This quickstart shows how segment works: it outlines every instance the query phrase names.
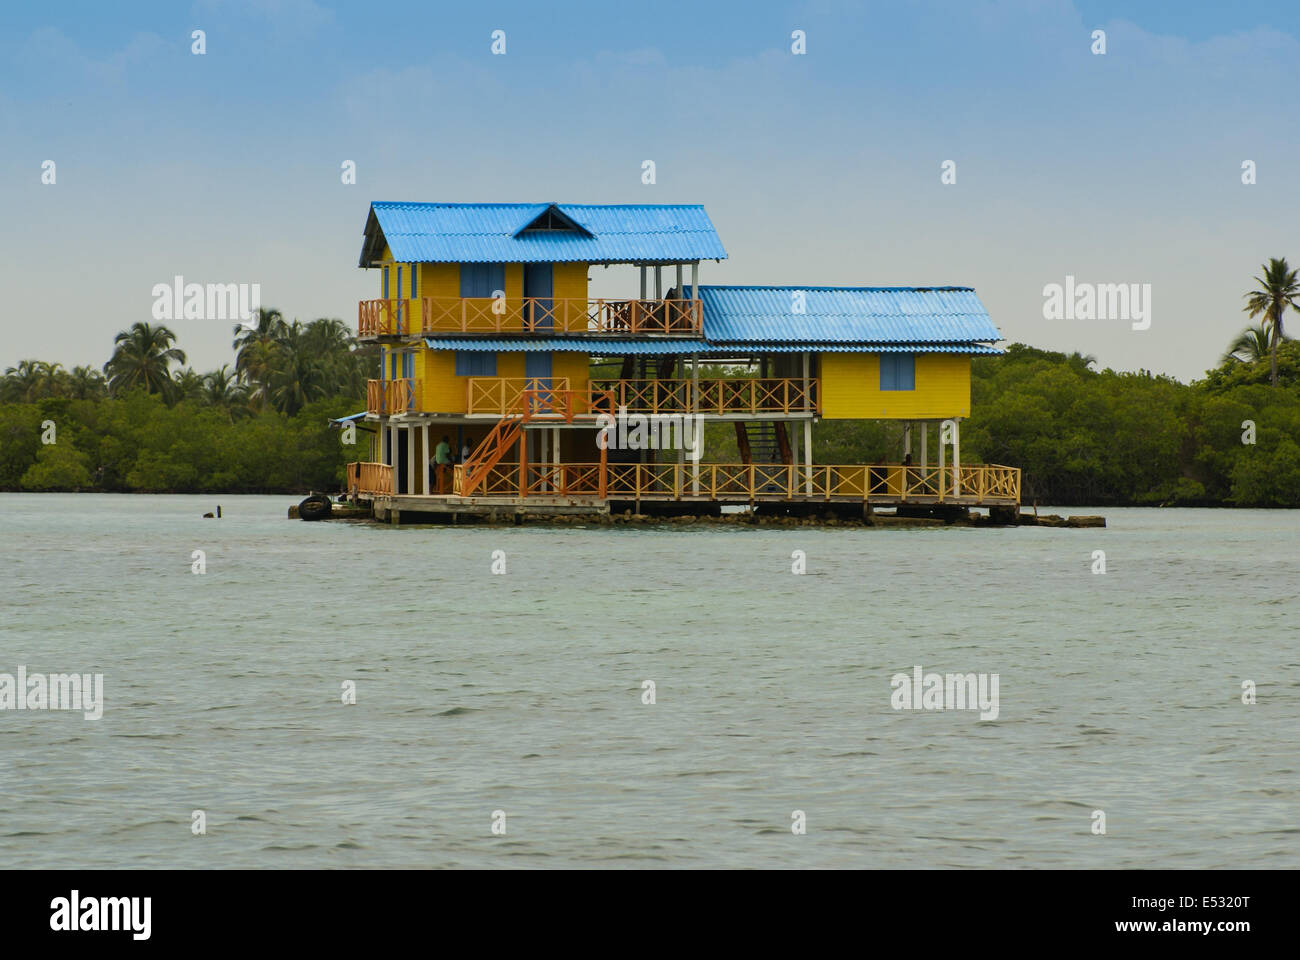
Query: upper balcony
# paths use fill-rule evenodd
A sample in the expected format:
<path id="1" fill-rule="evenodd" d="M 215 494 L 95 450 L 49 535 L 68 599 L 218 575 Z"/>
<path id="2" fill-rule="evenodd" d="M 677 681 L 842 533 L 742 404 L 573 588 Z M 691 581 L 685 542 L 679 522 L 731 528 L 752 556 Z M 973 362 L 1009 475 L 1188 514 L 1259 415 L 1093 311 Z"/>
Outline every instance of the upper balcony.
<path id="1" fill-rule="evenodd" d="M 462 297 L 448 298 L 367 299 L 359 303 L 358 338 L 366 341 L 381 338 L 416 338 L 448 333 L 498 335 L 609 335 L 618 336 L 669 335 L 696 337 L 702 334 L 702 309 L 700 300 L 666 299 L 517 298 L 511 299 Z"/>
<path id="2" fill-rule="evenodd" d="M 424 410 L 422 381 L 413 378 L 368 381 L 368 410 L 374 414 L 454 413 L 477 417 L 503 417 L 518 414 L 526 393 L 532 394 L 532 409 L 585 418 L 622 410 L 628 413 L 671 415 L 702 415 L 721 418 L 750 419 L 764 416 L 807 417 L 819 414 L 820 381 L 814 377 L 806 381 L 795 378 L 662 379 L 654 380 L 618 379 L 593 379 L 572 389 L 568 377 L 541 378 L 465 377 L 466 403 L 456 410 Z"/>

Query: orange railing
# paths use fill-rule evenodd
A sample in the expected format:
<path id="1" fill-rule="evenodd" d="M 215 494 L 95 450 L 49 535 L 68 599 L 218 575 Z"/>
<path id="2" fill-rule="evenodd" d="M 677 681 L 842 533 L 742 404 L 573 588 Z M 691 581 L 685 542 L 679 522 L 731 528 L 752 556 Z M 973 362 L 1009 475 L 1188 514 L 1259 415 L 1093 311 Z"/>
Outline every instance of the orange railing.
<path id="1" fill-rule="evenodd" d="M 612 300 L 581 298 L 427 298 L 360 300 L 357 331 L 360 338 L 425 336 L 443 332 L 506 334 L 661 334 L 700 335 L 702 310 L 700 301 L 673 299 Z"/>
<path id="2" fill-rule="evenodd" d="M 787 378 L 753 378 L 749 379 L 702 379 L 697 382 L 689 379 L 644 379 L 640 380 L 598 379 L 590 381 L 590 390 L 614 394 L 615 405 L 637 413 L 705 413 L 716 414 L 739 413 L 773 413 L 790 414 L 819 412 L 817 379 Z M 697 389 L 696 400 L 692 404 L 692 395 Z"/>
<path id="3" fill-rule="evenodd" d="M 392 492 L 392 467 L 388 464 L 369 462 L 351 462 L 346 466 L 347 486 L 349 496 L 355 499 L 359 493 L 374 494 L 387 494 Z"/>
<path id="4" fill-rule="evenodd" d="M 391 380 L 369 380 L 367 384 L 367 408 L 370 413 L 384 415 L 413 411 L 417 409 L 416 399 L 420 392 L 420 380 L 407 378 Z"/>
<path id="5" fill-rule="evenodd" d="M 569 378 L 517 378 L 495 377 L 467 377 L 467 414 L 495 414 L 503 416 L 517 408 L 525 391 L 531 390 L 553 402 L 555 393 L 569 391 Z"/>
<path id="6" fill-rule="evenodd" d="M 525 482 L 521 487 L 519 463 L 497 463 L 480 479 L 475 492 L 483 496 L 525 496 L 543 494 L 621 499 L 784 500 L 873 500 L 881 502 L 1019 504 L 1020 494 L 1020 469 L 995 465 L 960 466 L 960 489 L 954 490 L 952 468 L 872 465 L 703 464 L 607 464 L 603 472 L 599 463 L 525 464 Z"/>

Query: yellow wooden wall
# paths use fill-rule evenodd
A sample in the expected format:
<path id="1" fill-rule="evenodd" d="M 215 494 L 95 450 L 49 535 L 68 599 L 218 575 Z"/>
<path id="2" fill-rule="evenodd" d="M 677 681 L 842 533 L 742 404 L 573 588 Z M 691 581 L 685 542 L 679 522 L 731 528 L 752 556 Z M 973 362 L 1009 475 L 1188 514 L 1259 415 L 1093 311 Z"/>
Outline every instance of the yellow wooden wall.
<path id="1" fill-rule="evenodd" d="M 455 357 L 452 351 L 417 350 L 414 365 L 414 376 L 421 381 L 420 409 L 439 413 L 464 413 L 467 407 L 466 378 L 455 376 Z M 390 297 L 409 296 L 409 269 L 418 269 L 418 293 L 420 297 L 443 298 L 458 298 L 460 293 L 460 264 L 450 263 L 403 264 L 403 291 L 396 292 L 396 269 L 390 251 L 386 246 L 381 259 L 386 262 L 382 270 L 388 272 Z M 555 263 L 553 267 L 553 298 L 581 298 L 587 297 L 588 265 L 584 263 Z M 573 390 L 585 391 L 588 383 L 589 357 L 582 353 L 558 352 L 553 355 L 553 377 L 567 377 Z M 505 290 L 508 310 L 512 316 L 518 308 L 523 294 L 523 264 L 509 262 L 505 267 Z M 523 378 L 525 371 L 525 360 L 522 351 L 497 354 L 497 376 Z M 382 295 L 382 274 L 378 294 Z M 385 377 L 389 376 L 389 367 L 385 366 Z M 384 351 L 384 359 L 387 364 L 388 351 Z"/>
<path id="2" fill-rule="evenodd" d="M 553 377 L 558 378 L 568 378 L 570 390 L 579 391 L 585 394 L 589 380 L 590 360 L 588 354 L 575 352 L 557 352 L 552 353 Z"/>
<path id="3" fill-rule="evenodd" d="M 915 354 L 915 389 L 910 391 L 880 391 L 880 354 L 824 353 L 819 355 L 823 416 L 827 419 L 941 419 L 970 416 L 970 356 L 958 354 Z"/>
<path id="4" fill-rule="evenodd" d="M 459 264 L 433 263 L 418 264 L 419 273 L 417 290 L 421 298 L 425 297 L 438 298 L 458 298 L 460 289 L 459 280 Z"/>
<path id="5" fill-rule="evenodd" d="M 455 351 L 438 351 L 422 348 L 416 354 L 414 365 L 415 377 L 421 381 L 420 409 L 427 412 L 446 413 L 465 413 L 467 409 L 467 378 L 455 375 Z M 586 353 L 556 352 L 552 354 L 552 374 L 554 378 L 568 377 L 570 390 L 585 392 L 589 377 L 589 357 Z M 521 351 L 498 353 L 496 376 L 522 379 L 525 375 L 525 354 Z"/>
<path id="6" fill-rule="evenodd" d="M 588 263 L 554 263 L 553 268 L 553 298 L 558 299 L 586 299 L 588 290 Z"/>
<path id="7" fill-rule="evenodd" d="M 415 358 L 415 377 L 421 381 L 421 396 L 418 407 L 422 411 L 444 413 L 464 413 L 467 407 L 466 378 L 455 376 L 455 353 L 448 351 L 436 351 L 425 348 L 418 351 Z"/>

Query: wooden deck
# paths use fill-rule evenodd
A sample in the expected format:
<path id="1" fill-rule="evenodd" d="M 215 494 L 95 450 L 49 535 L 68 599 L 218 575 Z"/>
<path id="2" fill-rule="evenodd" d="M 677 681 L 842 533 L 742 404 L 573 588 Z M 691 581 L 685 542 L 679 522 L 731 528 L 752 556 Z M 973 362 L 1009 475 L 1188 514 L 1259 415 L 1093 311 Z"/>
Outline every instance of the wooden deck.
<path id="1" fill-rule="evenodd" d="M 477 334 L 524 334 L 550 336 L 555 334 L 618 335 L 636 336 L 651 335 L 699 336 L 702 326 L 702 301 L 676 299 L 521 298 L 427 297 L 396 299 L 373 299 L 358 302 L 358 339 L 422 337 L 442 333 Z"/>
<path id="2" fill-rule="evenodd" d="M 996 465 L 929 466 L 887 465 L 679 464 L 526 464 L 501 462 L 490 468 L 471 496 L 398 494 L 393 489 L 392 467 L 381 464 L 353 463 L 348 466 L 348 493 L 358 499 L 399 499 L 414 504 L 427 503 L 430 510 L 451 503 L 494 503 L 503 507 L 551 502 L 595 506 L 612 502 L 667 502 L 727 505 L 766 503 L 856 503 L 874 506 L 1018 507 L 1020 498 L 1020 469 Z M 455 490 L 465 483 L 462 468 L 456 467 Z"/>

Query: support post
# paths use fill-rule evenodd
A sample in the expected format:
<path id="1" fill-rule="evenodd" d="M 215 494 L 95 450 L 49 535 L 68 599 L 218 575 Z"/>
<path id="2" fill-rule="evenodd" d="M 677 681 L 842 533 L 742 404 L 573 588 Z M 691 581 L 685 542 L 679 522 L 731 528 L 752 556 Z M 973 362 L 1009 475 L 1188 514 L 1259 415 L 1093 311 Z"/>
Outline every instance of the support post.
<path id="1" fill-rule="evenodd" d="M 802 355 L 802 373 L 803 403 L 804 407 L 807 412 L 815 412 L 815 406 L 812 402 L 810 392 L 811 352 L 805 351 Z"/>
<path id="2" fill-rule="evenodd" d="M 928 421 L 923 421 L 921 425 L 921 468 L 923 477 L 928 468 Z"/>
<path id="3" fill-rule="evenodd" d="M 692 354 L 692 379 L 690 403 L 690 416 L 697 416 L 699 412 L 699 354 Z M 700 459 L 696 458 L 692 464 L 692 496 L 698 496 L 700 492 Z M 703 443 L 703 430 L 699 429 L 696 436 L 702 455 Z M 693 286 L 693 292 L 698 301 L 698 286 Z M 693 273 L 698 267 L 697 263 L 693 267 Z"/>
<path id="4" fill-rule="evenodd" d="M 527 428 L 522 428 L 518 440 L 520 451 L 519 461 L 518 494 L 520 498 L 527 497 L 528 450 L 528 439 Z"/>
<path id="5" fill-rule="evenodd" d="M 960 418 L 953 418 L 953 462 L 952 466 L 953 480 L 953 494 L 957 497 L 961 496 L 960 473 Z"/>
<path id="6" fill-rule="evenodd" d="M 662 281 L 662 265 L 655 265 L 655 300 L 662 300 L 663 296 Z"/>
<path id="7" fill-rule="evenodd" d="M 551 432 L 543 429 L 539 434 L 539 461 L 543 470 L 542 474 L 543 478 L 540 484 L 541 491 L 546 492 L 550 489 L 546 481 L 546 476 L 545 467 L 549 458 L 548 446 Z"/>
<path id="8" fill-rule="evenodd" d="M 676 263 L 676 281 L 675 286 L 676 294 L 679 299 L 682 297 L 682 292 L 683 271 L 681 263 Z"/>
<path id="9" fill-rule="evenodd" d="M 811 497 L 813 490 L 812 476 L 813 468 L 812 441 L 812 419 L 804 420 L 804 453 L 806 478 L 805 483 L 805 494 Z"/>
<path id="10" fill-rule="evenodd" d="M 943 438 L 942 425 L 940 425 L 940 431 L 938 447 L 938 458 L 939 474 L 938 489 L 940 502 L 943 501 L 946 483 L 945 472 L 945 452 Z"/>
<path id="11" fill-rule="evenodd" d="M 600 450 L 600 462 L 598 486 L 598 497 L 603 500 L 607 497 L 607 480 L 608 474 L 607 465 L 607 451 L 608 443 L 599 444 Z"/>
<path id="12" fill-rule="evenodd" d="M 692 298 L 697 304 L 694 309 L 698 311 L 702 309 L 698 302 L 701 300 L 699 286 L 699 261 L 692 262 L 692 269 L 691 273 L 692 277 Z"/>
<path id="13" fill-rule="evenodd" d="M 390 418 L 389 423 L 389 447 L 391 462 L 391 493 L 396 496 L 399 490 L 398 456 L 397 427 Z"/>
<path id="14" fill-rule="evenodd" d="M 408 453 L 407 464 L 407 482 L 406 484 L 408 495 L 416 493 L 415 480 L 415 432 L 412 425 L 408 425 L 406 429 Z"/>
<path id="15" fill-rule="evenodd" d="M 421 477 L 421 489 L 425 495 L 430 495 L 430 468 L 428 462 L 430 455 L 429 441 L 430 437 L 430 425 L 426 422 L 422 427 L 422 445 L 420 461 Z"/>
<path id="16" fill-rule="evenodd" d="M 645 265 L 641 265 L 640 270 L 640 299 L 645 301 L 647 294 L 647 269 Z"/>

